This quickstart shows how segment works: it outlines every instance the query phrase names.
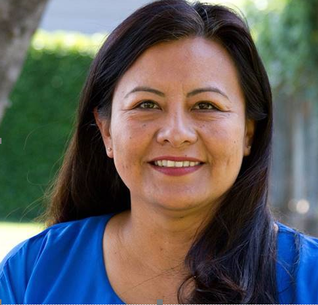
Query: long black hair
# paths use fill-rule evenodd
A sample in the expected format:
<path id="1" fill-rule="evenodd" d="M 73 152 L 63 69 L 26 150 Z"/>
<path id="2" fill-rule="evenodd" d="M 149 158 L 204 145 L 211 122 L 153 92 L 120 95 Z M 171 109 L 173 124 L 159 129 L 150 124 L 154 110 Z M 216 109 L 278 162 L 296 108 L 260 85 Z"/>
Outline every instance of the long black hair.
<path id="1" fill-rule="evenodd" d="M 190 37 L 201 37 L 218 42 L 225 48 L 235 63 L 246 106 L 246 117 L 257 122 L 250 155 L 244 158 L 237 180 L 224 198 L 211 222 L 202 230 L 188 252 L 185 262 L 189 269 L 189 276 L 179 288 L 178 299 L 180 303 L 277 303 L 276 280 L 276 238 L 272 215 L 269 208 L 268 197 L 269 172 L 271 160 L 272 132 L 272 100 L 271 91 L 267 75 L 245 22 L 238 14 L 226 7 L 201 3 L 190 4 L 184 0 L 161 0 L 149 4 L 136 11 L 120 24 L 109 36 L 101 48 L 93 62 L 82 93 L 74 135 L 69 144 L 63 164 L 55 181 L 48 193 L 50 202 L 46 215 L 47 225 L 130 209 L 130 198 L 129 191 L 117 173 L 113 160 L 107 157 L 102 139 L 92 111 L 97 107 L 100 114 L 110 120 L 112 100 L 115 86 L 123 75 L 142 53 L 150 47 L 162 42 L 168 42 Z M 186 300 L 182 295 L 182 287 L 194 278 L 195 288 Z"/>

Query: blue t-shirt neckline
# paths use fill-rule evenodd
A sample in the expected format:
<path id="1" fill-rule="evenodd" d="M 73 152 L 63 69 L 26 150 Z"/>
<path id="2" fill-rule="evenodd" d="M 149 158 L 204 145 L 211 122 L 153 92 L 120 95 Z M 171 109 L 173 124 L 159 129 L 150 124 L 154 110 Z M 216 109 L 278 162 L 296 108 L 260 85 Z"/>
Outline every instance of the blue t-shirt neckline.
<path id="1" fill-rule="evenodd" d="M 103 240 L 104 232 L 109 221 L 116 213 L 110 213 L 112 214 L 103 215 L 99 217 L 105 217 L 104 220 L 101 232 L 99 232 L 99 236 L 98 241 L 99 239 L 101 255 L 98 255 L 99 262 L 102 267 L 103 271 L 103 277 L 110 290 L 119 303 L 126 304 L 118 295 L 110 283 L 108 275 L 106 266 L 104 262 L 103 247 Z M 278 221 L 275 221 L 278 227 L 276 244 L 277 254 L 277 260 L 282 260 L 283 258 L 281 254 L 282 253 L 281 248 L 281 243 L 284 238 L 283 234 L 280 233 L 288 233 L 295 234 L 294 230 L 286 226 Z M 281 278 L 277 277 L 277 290 L 281 292 L 280 287 Z M 288 279 L 285 275 L 285 280 L 289 280 Z M 276 272 L 280 274 L 283 272 Z M 278 265 L 277 268 L 281 268 Z M 285 287 L 284 289 L 289 289 Z"/>

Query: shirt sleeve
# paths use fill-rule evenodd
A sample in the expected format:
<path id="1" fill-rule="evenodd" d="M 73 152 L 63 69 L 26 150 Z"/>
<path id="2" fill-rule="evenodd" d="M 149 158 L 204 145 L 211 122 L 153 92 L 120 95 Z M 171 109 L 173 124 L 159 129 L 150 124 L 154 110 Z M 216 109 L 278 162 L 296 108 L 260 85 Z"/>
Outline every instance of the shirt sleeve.
<path id="1" fill-rule="evenodd" d="M 0 298 L 2 304 L 23 304 L 28 283 L 42 246 L 42 238 L 38 238 L 42 235 L 41 233 L 36 237 L 28 239 L 20 243 L 11 250 L 2 261 L 0 264 Z"/>
<path id="2" fill-rule="evenodd" d="M 298 277 L 297 281 L 298 291 L 300 296 L 299 300 L 301 303 L 305 303 L 318 304 L 318 239 L 310 236 L 302 235 L 302 241 L 300 251 L 300 262 L 298 270 Z"/>
<path id="3" fill-rule="evenodd" d="M 26 242 L 22 242 L 13 248 L 5 257 L 0 264 L 0 299 L 3 304 L 12 304 L 23 303 L 23 292 L 25 289 L 25 285 L 23 285 L 23 272 L 24 266 L 22 256 L 24 251 L 23 246 L 24 248 Z"/>
<path id="4" fill-rule="evenodd" d="M 0 298 L 2 303 L 5 304 L 15 304 L 19 303 L 16 298 L 15 293 L 11 285 L 10 281 L 9 274 L 7 273 L 3 270 L 1 274 L 0 283 Z"/>

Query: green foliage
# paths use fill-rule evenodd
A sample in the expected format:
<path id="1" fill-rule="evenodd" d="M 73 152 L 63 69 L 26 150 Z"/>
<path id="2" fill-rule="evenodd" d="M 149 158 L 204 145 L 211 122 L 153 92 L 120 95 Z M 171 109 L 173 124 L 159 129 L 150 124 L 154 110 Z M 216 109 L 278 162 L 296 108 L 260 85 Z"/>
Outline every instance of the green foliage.
<path id="1" fill-rule="evenodd" d="M 0 183 L 1 187 L 0 198 L 0 219 L 28 221 L 39 215 L 43 209 L 42 198 L 44 192 L 59 166 L 75 120 L 75 112 L 78 104 L 80 92 L 93 56 L 102 41 L 101 37 L 88 37 L 71 34 L 66 35 L 61 33 L 53 34 L 40 32 L 34 37 L 21 75 L 10 97 L 12 105 L 7 111 L 1 124 L 0 135 L 2 142 L 0 146 Z"/>
<path id="2" fill-rule="evenodd" d="M 274 90 L 278 91 L 283 95 L 311 99 L 318 96 L 318 90 L 317 86 L 318 78 L 318 72 L 317 68 L 318 62 L 318 1 L 314 0 L 298 1 L 300 0 L 272 0 L 267 2 L 266 8 L 257 14 L 255 4 L 250 1 L 247 12 L 261 55 L 265 62 Z"/>

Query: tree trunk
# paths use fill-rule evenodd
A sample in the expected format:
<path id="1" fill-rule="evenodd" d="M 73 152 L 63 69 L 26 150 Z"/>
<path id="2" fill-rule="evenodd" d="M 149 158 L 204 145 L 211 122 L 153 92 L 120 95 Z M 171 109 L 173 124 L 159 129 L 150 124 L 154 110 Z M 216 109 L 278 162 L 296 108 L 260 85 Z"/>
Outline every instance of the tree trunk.
<path id="1" fill-rule="evenodd" d="M 39 22 L 48 0 L 1 0 L 0 3 L 0 80 L 0 124 L 1 122 L 6 108 L 10 105 L 8 97 L 19 75 L 29 46 L 30 40 L 39 23 Z"/>
<path id="2" fill-rule="evenodd" d="M 318 192 L 318 130 L 318 106 L 316 100 L 312 100 L 307 103 L 305 120 L 306 122 L 306 136 L 307 144 L 305 150 L 307 155 L 305 168 L 307 180 L 307 195 L 308 201 L 310 205 L 310 209 L 307 215 L 305 227 L 304 229 L 311 234 L 318 235 L 318 208 L 317 204 Z"/>
<path id="3" fill-rule="evenodd" d="M 318 189 L 318 106 L 315 100 L 296 100 L 289 96 L 278 96 L 277 94 L 274 113 L 275 117 L 274 127 L 275 125 L 274 140 L 272 177 L 271 192 L 271 199 L 274 205 L 274 212 L 279 219 L 286 223 L 312 235 L 318 235 L 318 209 L 317 205 Z"/>

